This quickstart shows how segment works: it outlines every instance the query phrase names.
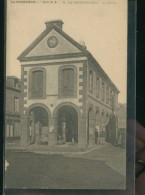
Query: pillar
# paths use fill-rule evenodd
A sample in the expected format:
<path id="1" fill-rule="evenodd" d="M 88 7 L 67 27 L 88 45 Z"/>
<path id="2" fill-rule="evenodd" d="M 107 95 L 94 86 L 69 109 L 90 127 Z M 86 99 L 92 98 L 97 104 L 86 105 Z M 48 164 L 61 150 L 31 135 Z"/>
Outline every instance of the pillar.
<path id="1" fill-rule="evenodd" d="M 21 138 L 20 145 L 24 147 L 25 147 L 29 146 L 30 142 L 29 131 L 29 118 L 25 116 L 22 116 L 21 121 L 21 132 L 20 132 L 21 134 Z"/>
<path id="2" fill-rule="evenodd" d="M 92 108 L 89 110 L 88 117 L 88 121 L 89 125 L 88 123 L 89 133 L 89 145 L 92 145 L 90 146 L 95 145 L 95 115 Z"/>
<path id="3" fill-rule="evenodd" d="M 86 138 L 87 134 L 86 136 L 87 132 L 87 122 L 86 124 L 87 118 L 85 117 L 81 117 L 80 119 L 79 117 L 78 124 L 78 146 L 81 147 L 86 147 Z"/>
<path id="4" fill-rule="evenodd" d="M 89 145 L 93 146 L 94 144 L 95 146 L 95 119 L 91 119 L 89 123 L 90 123 L 89 126 Z"/>
<path id="5" fill-rule="evenodd" d="M 48 146 L 51 147 L 57 145 L 57 130 L 56 117 L 55 119 L 54 117 L 50 119 L 49 136 L 48 134 Z"/>

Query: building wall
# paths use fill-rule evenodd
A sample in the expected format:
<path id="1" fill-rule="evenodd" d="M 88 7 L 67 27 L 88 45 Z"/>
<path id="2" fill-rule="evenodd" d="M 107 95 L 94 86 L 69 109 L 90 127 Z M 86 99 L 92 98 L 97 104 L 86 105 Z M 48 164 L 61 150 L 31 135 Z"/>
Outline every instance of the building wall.
<path id="1" fill-rule="evenodd" d="M 17 91 L 17 92 L 12 89 L 6 89 L 6 112 L 18 112 L 16 111 L 15 111 L 14 100 L 15 98 L 19 98 L 20 100 L 20 91 Z M 20 104 L 19 102 L 19 106 L 20 108 Z"/>
<path id="2" fill-rule="evenodd" d="M 89 85 L 87 88 L 88 100 L 91 101 L 95 100 L 96 102 L 100 104 L 100 108 L 101 106 L 104 110 L 105 107 L 107 111 L 112 111 L 113 109 L 116 110 L 118 105 L 118 92 L 114 90 L 112 86 L 109 82 L 101 73 L 95 66 L 95 65 L 89 63 L 88 66 L 87 83 L 89 83 L 89 71 L 92 70 L 93 74 L 93 90 L 91 93 L 89 90 Z M 97 84 L 96 79 L 98 76 L 100 84 L 99 86 L 100 90 L 99 97 L 97 97 L 96 92 L 96 82 Z M 104 100 L 102 100 L 102 83 L 104 83 L 105 87 L 105 93 Z M 109 100 L 107 103 L 106 98 L 107 98 L 106 94 L 107 86 L 109 90 Z M 111 90 L 112 92 L 113 98 L 113 102 L 111 102 L 110 96 Z"/>
<path id="3" fill-rule="evenodd" d="M 34 62 L 22 64 L 22 71 L 23 95 L 22 99 L 23 115 L 25 114 L 32 105 L 42 104 L 46 106 L 50 111 L 50 116 L 53 117 L 55 111 L 57 107 L 63 103 L 65 104 L 70 103 L 77 106 L 81 114 L 79 125 L 79 143 L 85 145 L 89 142 L 87 140 L 88 124 L 88 112 L 91 106 L 93 110 L 93 116 L 90 123 L 91 128 L 93 133 L 90 137 L 90 143 L 93 144 L 95 143 L 95 139 L 94 132 L 95 134 L 96 116 L 96 111 L 99 111 L 100 129 L 101 131 L 105 127 L 113 111 L 115 111 L 117 104 L 117 100 L 118 94 L 114 91 L 112 87 L 109 83 L 94 66 L 89 64 L 87 60 L 83 61 L 79 61 L 71 62 L 65 58 L 64 63 L 63 61 L 55 63 L 55 62 L 51 64 L 49 61 L 44 63 L 38 64 L 40 62 Z M 76 97 L 70 98 L 60 98 L 59 95 L 59 80 L 59 72 L 60 68 L 65 67 L 73 66 L 76 68 L 77 72 L 76 80 L 77 90 Z M 46 90 L 45 98 L 41 99 L 31 99 L 29 93 L 30 93 L 29 86 L 30 88 L 31 79 L 30 72 L 36 68 L 40 68 L 45 69 L 46 73 L 46 80 L 45 84 Z M 113 95 L 115 95 L 116 106 L 109 101 L 107 104 L 106 100 L 106 86 L 111 90 Z M 93 72 L 93 90 L 91 93 L 89 90 L 89 72 L 90 68 Z M 98 75 L 100 82 L 100 88 L 99 97 L 96 96 L 96 79 Z M 103 81 L 105 85 L 104 102 L 102 99 L 102 94 L 101 85 Z M 49 131 L 51 132 L 55 125 L 52 118 L 49 126 Z M 24 137 L 28 137 L 25 134 Z M 110 92 L 109 97 L 110 99 Z M 23 121 L 22 124 L 23 127 Z M 103 112 L 103 117 L 102 115 Z M 23 132 L 24 134 L 24 129 Z"/>
<path id="4" fill-rule="evenodd" d="M 78 106 L 81 112 L 83 112 L 83 107 L 82 109 L 83 103 L 83 96 L 82 92 L 83 88 L 83 62 L 75 63 L 77 62 L 73 63 L 67 62 L 69 63 L 63 64 L 52 65 L 50 64 L 44 64 L 40 65 L 39 68 L 44 68 L 46 71 L 46 98 L 44 99 L 29 99 L 29 89 L 30 79 L 29 74 L 31 69 L 37 67 L 39 66 L 38 65 L 34 64 L 28 66 L 24 66 L 24 75 L 23 73 L 24 81 L 24 113 L 28 107 L 35 103 L 41 103 L 45 104 L 50 110 L 52 114 L 55 108 L 55 107 L 64 102 L 69 102 L 73 103 Z M 59 68 L 63 67 L 65 66 L 75 66 L 77 70 L 77 97 L 75 98 L 59 98 L 58 95 L 58 76 Z"/>
<path id="5" fill-rule="evenodd" d="M 87 69 L 87 61 L 81 61 L 69 62 L 69 59 L 68 62 L 63 62 L 51 64 L 50 63 L 40 64 L 39 65 L 35 64 L 22 65 L 22 84 L 23 82 L 22 89 L 22 105 L 23 107 L 22 112 L 23 114 L 22 121 L 21 125 L 23 129 L 21 133 L 22 137 L 22 145 L 24 145 L 29 142 L 28 137 L 28 130 L 29 122 L 27 121 L 28 113 L 31 107 L 37 105 L 41 105 L 39 104 L 46 106 L 46 110 L 48 108 L 50 122 L 49 123 L 49 132 L 53 132 L 52 131 L 56 126 L 55 122 L 56 112 L 57 108 L 62 105 L 69 105 L 75 108 L 78 114 L 78 140 L 79 138 L 78 144 L 82 145 L 86 144 L 85 140 L 86 134 L 85 135 L 86 123 L 86 87 L 87 79 L 86 81 L 87 73 L 86 75 Z M 59 96 L 59 81 L 59 72 L 60 68 L 65 67 L 71 67 L 71 66 L 76 68 L 77 72 L 76 77 L 76 85 L 77 91 L 76 89 L 77 94 L 76 97 L 70 98 L 65 97 L 61 98 Z M 45 98 L 41 99 L 31 99 L 29 95 L 30 91 L 29 90 L 29 86 L 31 81 L 30 74 L 31 70 L 37 67 L 45 69 L 46 73 L 46 94 Z M 51 140 L 49 140 L 50 145 L 51 144 Z M 51 137 L 51 139 L 55 139 L 53 138 Z"/>
<path id="6" fill-rule="evenodd" d="M 105 78 L 101 72 L 94 64 L 88 63 L 87 70 L 87 83 L 88 83 L 86 91 L 87 97 L 87 110 L 88 114 L 87 127 L 86 131 L 88 131 L 88 136 L 91 143 L 95 143 L 95 131 L 96 127 L 100 131 L 102 135 L 105 135 L 106 127 L 109 121 L 111 116 L 116 115 L 116 112 L 118 104 L 118 91 L 115 91 L 113 87 L 106 77 Z M 98 97 L 97 90 L 97 76 L 99 79 L 99 95 Z M 118 128 L 117 125 L 117 119 L 116 122 L 116 126 L 114 130 L 116 133 L 116 139 L 117 137 Z M 104 99 L 102 99 L 102 94 L 103 92 L 102 87 L 102 83 L 104 83 Z M 91 84 L 90 83 L 90 71 L 92 72 L 93 78 Z M 110 94 L 112 90 L 112 98 L 110 98 Z M 90 86 L 92 85 L 92 90 L 89 89 L 91 88 Z M 108 89 L 108 95 L 107 92 L 107 87 Z"/>

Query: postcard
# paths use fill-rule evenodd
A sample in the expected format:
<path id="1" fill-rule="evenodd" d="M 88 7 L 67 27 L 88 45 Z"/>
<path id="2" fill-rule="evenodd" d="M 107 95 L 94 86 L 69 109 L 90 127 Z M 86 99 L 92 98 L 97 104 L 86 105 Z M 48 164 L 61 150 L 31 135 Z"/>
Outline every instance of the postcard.
<path id="1" fill-rule="evenodd" d="M 32 0 L 7 0 L 6 43 L 6 100 L 5 123 L 5 178 L 4 185 L 5 189 L 67 189 L 122 190 L 126 190 L 126 141 L 127 129 L 126 125 L 127 89 L 127 25 L 128 5 L 127 0 Z"/>

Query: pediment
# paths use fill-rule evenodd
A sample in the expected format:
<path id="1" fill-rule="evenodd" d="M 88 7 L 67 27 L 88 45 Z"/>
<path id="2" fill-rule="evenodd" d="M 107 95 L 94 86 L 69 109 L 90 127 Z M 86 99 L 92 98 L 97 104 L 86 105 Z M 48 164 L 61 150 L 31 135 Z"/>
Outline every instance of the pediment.
<path id="1" fill-rule="evenodd" d="M 75 41 L 62 31 L 57 29 L 58 28 L 52 28 L 49 32 L 45 31 L 29 46 L 18 58 L 20 61 L 27 58 L 40 57 L 41 58 L 48 56 L 55 56 L 69 54 L 81 54 L 83 51 L 82 46 Z"/>

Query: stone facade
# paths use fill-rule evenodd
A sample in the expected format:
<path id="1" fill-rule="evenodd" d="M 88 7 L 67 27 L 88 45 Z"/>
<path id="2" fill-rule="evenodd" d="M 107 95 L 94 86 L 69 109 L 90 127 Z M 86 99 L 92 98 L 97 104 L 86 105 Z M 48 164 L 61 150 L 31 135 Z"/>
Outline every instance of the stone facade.
<path id="1" fill-rule="evenodd" d="M 21 136 L 21 146 L 28 146 L 31 144 L 48 144 L 49 146 L 53 146 L 59 144 L 62 135 L 66 134 L 66 143 L 73 141 L 73 143 L 81 147 L 85 147 L 87 145 L 95 145 L 95 127 L 99 125 L 100 131 L 104 130 L 111 116 L 115 116 L 115 111 L 117 107 L 118 95 L 119 91 L 106 74 L 98 63 L 82 44 L 81 45 L 68 36 L 62 29 L 62 21 L 53 21 L 49 22 L 46 22 L 46 30 L 21 54 L 18 58 L 21 63 L 21 77 L 22 83 L 21 88 L 22 92 L 21 109 L 22 107 L 21 129 L 22 129 Z M 38 83 L 39 87 L 36 86 L 37 80 L 34 80 L 39 77 L 40 81 Z M 103 82 L 103 90 L 101 87 Z M 102 93 L 104 94 L 102 99 Z M 40 95 L 38 90 L 40 90 Z"/>

